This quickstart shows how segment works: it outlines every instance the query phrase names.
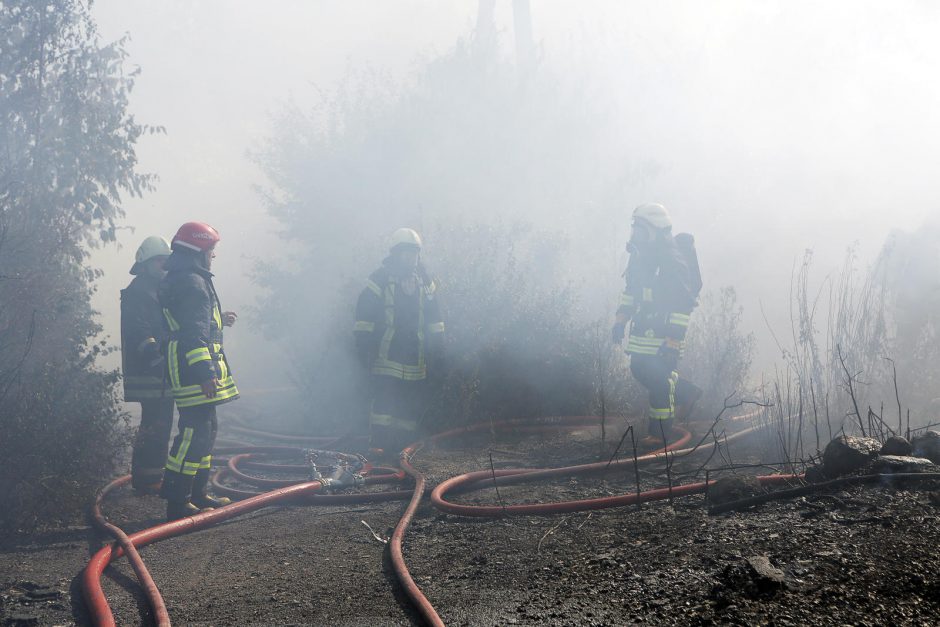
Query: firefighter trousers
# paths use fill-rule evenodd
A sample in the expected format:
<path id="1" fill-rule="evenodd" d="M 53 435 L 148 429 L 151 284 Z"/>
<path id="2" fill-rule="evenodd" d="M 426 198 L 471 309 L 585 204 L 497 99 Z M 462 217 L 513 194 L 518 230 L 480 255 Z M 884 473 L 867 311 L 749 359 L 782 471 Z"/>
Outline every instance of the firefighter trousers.
<path id="1" fill-rule="evenodd" d="M 184 502 L 189 500 L 194 492 L 194 481 L 198 480 L 200 493 L 204 493 L 211 464 L 211 453 L 215 442 L 218 426 L 215 404 L 179 407 L 178 432 L 169 451 L 165 465 L 161 496 L 171 502 Z"/>
<path id="2" fill-rule="evenodd" d="M 427 384 L 427 380 L 407 381 L 394 377 L 379 375 L 374 375 L 372 383 L 372 405 L 370 415 L 370 447 L 383 449 L 386 453 L 396 454 L 419 438 L 418 431 L 419 419 L 424 409 Z"/>
<path id="3" fill-rule="evenodd" d="M 635 378 L 649 391 L 649 416 L 651 425 L 656 425 L 658 421 L 671 421 L 675 416 L 676 405 L 698 398 L 702 391 L 690 381 L 680 378 L 677 371 L 678 357 L 658 355 L 641 355 L 633 354 L 631 358 L 631 371 Z"/>
<path id="4" fill-rule="evenodd" d="M 174 417 L 174 401 L 171 396 L 167 398 L 141 401 L 141 421 L 133 445 L 131 465 L 132 484 L 135 489 L 144 489 L 160 482 L 163 474 Z"/>

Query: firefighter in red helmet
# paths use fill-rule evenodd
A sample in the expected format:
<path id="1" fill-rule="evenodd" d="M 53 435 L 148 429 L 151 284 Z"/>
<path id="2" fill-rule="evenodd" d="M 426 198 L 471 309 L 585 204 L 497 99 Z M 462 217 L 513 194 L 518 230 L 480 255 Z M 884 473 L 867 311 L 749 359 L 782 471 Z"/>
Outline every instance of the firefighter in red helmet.
<path id="1" fill-rule="evenodd" d="M 237 399 L 238 393 L 223 347 L 223 327 L 232 325 L 238 316 L 233 312 L 222 312 L 210 270 L 220 236 L 214 228 L 205 223 L 189 222 L 180 227 L 171 244 L 172 252 L 164 267 L 167 273 L 160 286 L 158 294 L 168 333 L 166 348 L 167 380 L 179 411 L 178 432 L 169 452 L 165 467 L 161 494 L 167 501 L 167 520 L 173 520 L 230 503 L 229 499 L 212 497 L 207 492 L 212 452 L 217 430 L 216 406 Z"/>

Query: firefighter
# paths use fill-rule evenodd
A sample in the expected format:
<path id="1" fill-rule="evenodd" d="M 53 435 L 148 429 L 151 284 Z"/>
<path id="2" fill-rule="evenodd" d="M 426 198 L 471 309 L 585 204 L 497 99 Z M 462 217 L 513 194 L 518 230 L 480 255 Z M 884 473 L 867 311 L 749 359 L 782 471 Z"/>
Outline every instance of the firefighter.
<path id="1" fill-rule="evenodd" d="M 423 410 L 429 369 L 440 369 L 444 325 L 436 295 L 436 284 L 428 275 L 420 259 L 422 244 L 420 236 L 413 229 L 403 228 L 392 233 L 389 244 L 389 253 L 378 270 L 372 273 L 358 299 L 354 332 L 359 359 L 372 377 L 372 402 L 370 412 L 370 438 L 372 447 L 396 453 L 417 439 L 419 420 Z"/>
<path id="2" fill-rule="evenodd" d="M 139 494 L 157 494 L 162 477 L 173 420 L 174 403 L 172 393 L 165 389 L 164 362 L 161 350 L 165 337 L 162 312 L 157 299 L 157 289 L 165 273 L 164 264 L 171 253 L 170 246 L 164 238 L 152 236 L 145 238 L 136 252 L 135 261 L 129 273 L 135 277 L 121 293 L 121 345 L 124 397 L 125 402 L 139 402 L 141 406 L 141 420 L 133 448 L 131 465 L 132 485 Z"/>
<path id="3" fill-rule="evenodd" d="M 631 237 L 627 245 L 630 257 L 625 273 L 625 287 L 612 331 L 612 339 L 617 345 L 623 341 L 627 322 L 632 319 L 626 351 L 631 357 L 631 373 L 649 391 L 648 444 L 668 438 L 678 411 L 679 417 L 686 418 L 703 392 L 692 383 L 678 376 L 678 364 L 691 314 L 697 302 L 701 281 L 692 235 L 686 234 L 672 235 L 672 222 L 665 208 L 658 204 L 642 204 L 634 210 Z"/>
<path id="4" fill-rule="evenodd" d="M 179 411 L 178 431 L 166 459 L 161 495 L 167 500 L 167 520 L 173 520 L 230 503 L 229 499 L 212 497 L 207 492 L 212 452 L 217 430 L 216 406 L 238 399 L 238 392 L 223 349 L 223 327 L 233 325 L 237 317 L 234 312 L 222 312 L 210 270 L 220 236 L 214 228 L 205 223 L 189 222 L 180 227 L 172 241 L 172 253 L 165 265 L 167 273 L 159 288 L 159 298 L 168 331 L 168 340 L 166 345 L 167 379 Z"/>

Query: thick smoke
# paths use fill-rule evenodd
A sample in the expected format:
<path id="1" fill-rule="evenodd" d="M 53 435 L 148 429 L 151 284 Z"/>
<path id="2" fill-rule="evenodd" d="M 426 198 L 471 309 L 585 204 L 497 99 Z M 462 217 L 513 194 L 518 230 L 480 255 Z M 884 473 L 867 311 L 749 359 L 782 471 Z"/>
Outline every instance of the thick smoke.
<path id="1" fill-rule="evenodd" d="M 938 15 L 931 5 L 911 2 L 891 9 L 880 3 L 834 2 L 819 6 L 785 2 L 706 5 L 688 2 L 531 4 L 531 25 L 506 2 L 464 2 L 443 7 L 423 2 L 358 6 L 287 4 L 275 11 L 249 3 L 166 3 L 135 19 L 121 3 L 97 2 L 94 9 L 106 30 L 132 30 L 131 55 L 144 68 L 134 102 L 140 114 L 167 127 L 167 135 L 144 140 L 142 164 L 163 177 L 158 192 L 128 206 L 133 233 L 120 234 L 125 249 L 98 257 L 108 272 L 98 294 L 106 325 L 114 328 L 117 292 L 136 241 L 150 232 L 167 233 L 190 217 L 214 222 L 223 233 L 218 282 L 226 307 L 257 310 L 257 329 L 238 328 L 227 342 L 248 389 L 311 380 L 273 338 L 324 356 L 323 369 L 351 359 L 346 315 L 366 273 L 382 258 L 384 235 L 404 224 L 425 231 L 429 268 L 444 275 L 454 232 L 490 224 L 497 240 L 518 228 L 511 242 L 533 284 L 571 294 L 573 319 L 586 328 L 611 316 L 619 289 L 629 212 L 638 203 L 655 199 L 671 209 L 679 230 L 695 233 L 708 290 L 733 286 L 742 309 L 742 334 L 756 334 L 755 382 L 781 358 L 771 333 L 790 334 L 793 285 L 806 249 L 813 249 L 812 290 L 838 273 L 847 249 L 854 247 L 859 273 L 872 264 L 892 229 L 909 235 L 937 210 L 937 191 L 930 186 L 940 131 L 932 115 L 939 89 L 932 80 L 940 50 L 934 36 Z M 901 235 L 899 247 L 936 251 L 936 237 Z M 920 293 L 908 271 L 892 279 L 900 292 Z M 899 346 L 894 357 L 900 366 L 916 350 Z"/>

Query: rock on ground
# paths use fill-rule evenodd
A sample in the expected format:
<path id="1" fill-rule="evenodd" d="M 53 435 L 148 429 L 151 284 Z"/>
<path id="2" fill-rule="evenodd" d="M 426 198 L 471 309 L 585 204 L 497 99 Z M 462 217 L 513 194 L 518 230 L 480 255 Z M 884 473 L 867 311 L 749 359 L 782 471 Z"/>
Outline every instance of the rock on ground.
<path id="1" fill-rule="evenodd" d="M 881 455 L 872 462 L 871 468 L 872 472 L 880 474 L 891 473 L 936 472 L 940 470 L 935 464 L 928 459 L 918 457 L 886 455 Z"/>
<path id="2" fill-rule="evenodd" d="M 823 467 L 825 474 L 831 477 L 835 477 L 851 473 L 864 467 L 878 454 L 882 447 L 881 443 L 873 438 L 857 436 L 840 436 L 830 441 L 823 452 Z"/>
<path id="3" fill-rule="evenodd" d="M 901 456 L 911 456 L 913 449 L 910 442 L 902 436 L 892 436 L 886 440 L 880 451 L 880 455 Z"/>

